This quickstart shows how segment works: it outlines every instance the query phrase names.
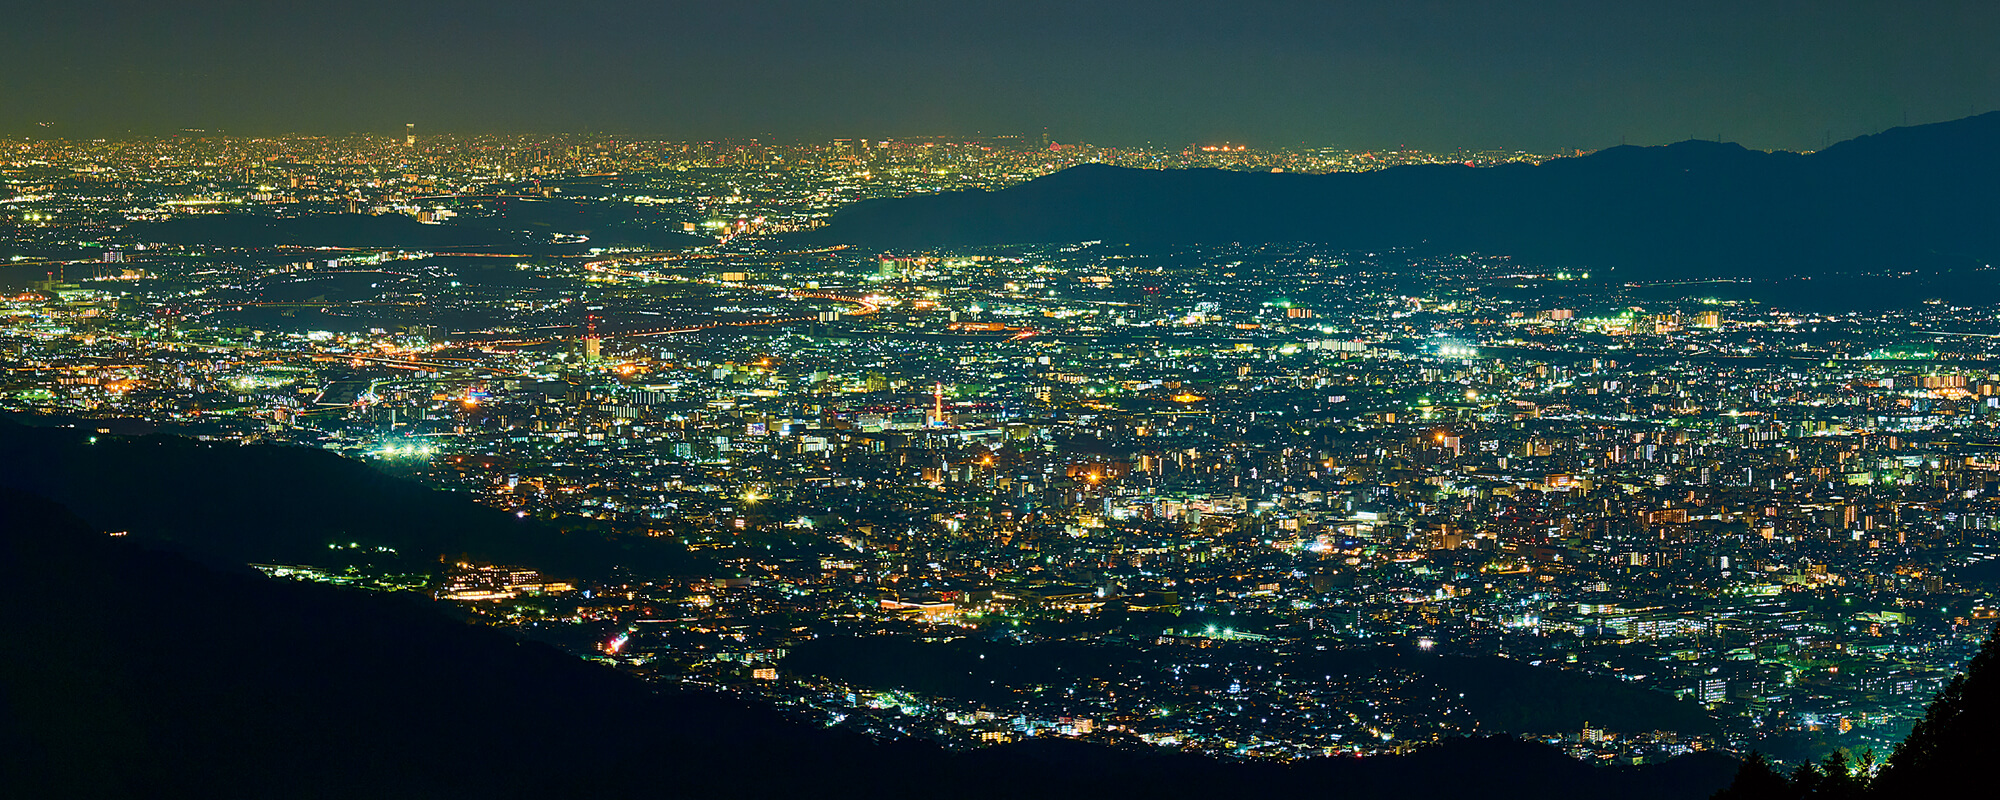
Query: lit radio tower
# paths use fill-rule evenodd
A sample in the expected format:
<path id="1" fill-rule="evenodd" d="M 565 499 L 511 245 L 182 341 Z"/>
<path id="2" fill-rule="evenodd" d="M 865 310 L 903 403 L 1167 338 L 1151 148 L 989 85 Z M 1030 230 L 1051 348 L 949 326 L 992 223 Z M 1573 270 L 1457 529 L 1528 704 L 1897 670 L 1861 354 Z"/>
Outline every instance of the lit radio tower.
<path id="1" fill-rule="evenodd" d="M 596 325 L 597 319 L 596 315 L 587 315 L 583 340 L 583 353 L 586 360 L 594 361 L 599 359 L 601 355 L 601 342 Z"/>

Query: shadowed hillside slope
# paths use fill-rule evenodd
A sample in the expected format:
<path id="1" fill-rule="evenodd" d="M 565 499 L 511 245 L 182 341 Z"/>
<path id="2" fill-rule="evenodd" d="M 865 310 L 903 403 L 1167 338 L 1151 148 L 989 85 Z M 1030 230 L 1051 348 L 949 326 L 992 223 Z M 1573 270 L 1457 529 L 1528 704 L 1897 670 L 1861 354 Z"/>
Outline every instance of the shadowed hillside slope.
<path id="1" fill-rule="evenodd" d="M 524 520 L 455 495 L 381 473 L 366 464 L 314 448 L 206 442 L 169 435 L 130 437 L 92 434 L 89 428 L 28 426 L 0 418 L 0 485 L 45 496 L 66 505 L 97 529 L 128 531 L 136 538 L 165 543 L 231 563 L 270 563 L 342 566 L 353 551 L 329 551 L 329 543 L 392 548 L 399 556 L 378 566 L 419 573 L 436 568 L 440 557 L 529 566 L 563 577 L 602 575 L 618 564 L 653 574 L 670 574 L 693 563 L 686 549 L 675 540 L 614 535 L 586 520 Z"/>
<path id="2" fill-rule="evenodd" d="M 1706 755 L 1620 771 L 1587 766 L 1545 746 L 1504 739 L 1458 740 L 1408 756 L 1282 764 L 1220 762 L 1192 756 L 1048 740 L 955 754 L 922 744 L 873 742 L 844 732 L 803 726 L 726 699 L 655 691 L 632 678 L 500 631 L 453 621 L 419 599 L 271 580 L 245 570 L 221 570 L 94 531 L 66 511 L 37 497 L 0 489 L 0 636 L 9 653 L 0 663 L 0 792 L 16 797 L 252 797 L 505 798 L 592 796 L 647 797 L 930 797 L 1013 798 L 1054 791 L 1103 798 L 1205 798 L 1268 794 L 1358 798 L 1547 797 L 1699 798 L 1723 784 L 1734 765 L 1726 756 Z"/>

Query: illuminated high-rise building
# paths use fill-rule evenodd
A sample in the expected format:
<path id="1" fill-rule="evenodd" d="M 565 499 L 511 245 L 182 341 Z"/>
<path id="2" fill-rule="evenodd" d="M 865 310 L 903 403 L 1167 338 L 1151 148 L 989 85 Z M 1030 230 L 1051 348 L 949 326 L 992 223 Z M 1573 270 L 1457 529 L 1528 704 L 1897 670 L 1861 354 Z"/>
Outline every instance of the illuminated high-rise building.
<path id="1" fill-rule="evenodd" d="M 414 147 L 416 143 L 416 137 L 414 133 L 414 123 L 406 123 L 406 129 L 405 144 L 410 147 Z"/>

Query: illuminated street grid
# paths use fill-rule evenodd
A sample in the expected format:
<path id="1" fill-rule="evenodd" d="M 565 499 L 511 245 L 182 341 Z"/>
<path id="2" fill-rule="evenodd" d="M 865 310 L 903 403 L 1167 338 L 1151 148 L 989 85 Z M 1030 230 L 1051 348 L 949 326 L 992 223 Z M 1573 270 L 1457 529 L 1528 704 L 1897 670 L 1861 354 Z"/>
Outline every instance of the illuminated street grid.
<path id="1" fill-rule="evenodd" d="M 863 197 L 1004 186 L 1080 162 L 1326 171 L 1408 162 L 1535 160 L 1545 155 L 1120 150 L 1043 142 L 665 143 L 596 138 L 353 139 L 0 142 L 0 215 L 16 236 L 0 323 L 5 408 L 76 417 L 142 419 L 186 435 L 331 449 L 514 513 L 686 544 L 693 566 L 659 573 L 543 576 L 534 565 L 456 564 L 434 576 L 260 564 L 269 575 L 432 593 L 509 626 L 658 681 L 762 697 L 806 719 L 963 745 L 1045 735 L 1121 739 L 1252 758 L 1377 752 L 1496 728 L 1415 659 L 1470 654 L 1601 676 L 1686 699 L 1714 717 L 1712 730 L 1505 728 L 1620 764 L 1791 735 L 1886 748 L 1974 647 L 2000 608 L 1979 575 L 2000 530 L 2000 364 L 1995 310 L 1934 302 L 1895 312 L 1816 311 L 1775 301 L 1761 285 L 1643 286 L 1486 255 L 1341 251 L 1305 245 L 1144 248 L 1080 243 L 901 253 L 792 246 L 776 234 L 816 227 L 832 209 Z M 503 198 L 632 210 L 691 247 L 613 246 L 555 228 L 506 246 L 463 249 L 178 245 L 147 241 L 143 224 L 232 208 L 282 216 L 350 212 L 455 224 L 494 217 Z M 916 677 L 867 679 L 848 636 L 869 643 Z"/>

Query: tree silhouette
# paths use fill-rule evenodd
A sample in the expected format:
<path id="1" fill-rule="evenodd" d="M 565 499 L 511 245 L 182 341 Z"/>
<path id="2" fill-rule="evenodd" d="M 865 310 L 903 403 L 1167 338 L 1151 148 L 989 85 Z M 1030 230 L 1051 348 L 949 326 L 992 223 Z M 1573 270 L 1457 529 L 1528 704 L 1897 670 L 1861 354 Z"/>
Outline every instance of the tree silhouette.
<path id="1" fill-rule="evenodd" d="M 1952 680 L 1927 709 L 1925 716 L 1891 755 L 1872 783 L 1876 793 L 1886 797 L 1941 796 L 1966 786 L 1979 785 L 1985 776 L 1983 760 L 1991 755 L 2000 744 L 2000 735 L 1993 723 L 2000 711 L 2000 624 L 1962 674 Z"/>
<path id="2" fill-rule="evenodd" d="M 1821 765 L 1819 783 L 1812 797 L 1833 800 L 1854 800 L 1866 796 L 1869 788 L 1868 776 L 1859 772 L 1848 760 L 1845 751 L 1837 750 L 1827 756 Z"/>
<path id="3" fill-rule="evenodd" d="M 1773 768 L 1761 752 L 1753 751 L 1744 761 L 1729 786 L 1714 795 L 1712 800 L 1768 800 L 1772 798 L 1792 797 L 1792 783 Z"/>
<path id="4" fill-rule="evenodd" d="M 1865 751 L 1852 762 L 1843 750 L 1828 755 L 1822 762 L 1802 764 L 1787 777 L 1776 772 L 1761 754 L 1753 752 L 1742 764 L 1730 786 L 1712 796 L 1716 800 L 1859 800 L 1863 798 L 1948 797 L 1963 794 L 1965 787 L 1982 785 L 1984 760 L 2000 747 L 2000 729 L 1993 724 L 2000 716 L 2000 624 L 1996 626 L 1977 655 L 1968 664 L 1964 673 L 1954 678 L 1928 707 L 1924 717 L 1877 771 L 1874 751 Z"/>

